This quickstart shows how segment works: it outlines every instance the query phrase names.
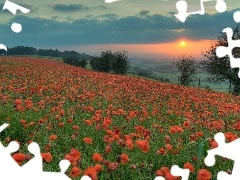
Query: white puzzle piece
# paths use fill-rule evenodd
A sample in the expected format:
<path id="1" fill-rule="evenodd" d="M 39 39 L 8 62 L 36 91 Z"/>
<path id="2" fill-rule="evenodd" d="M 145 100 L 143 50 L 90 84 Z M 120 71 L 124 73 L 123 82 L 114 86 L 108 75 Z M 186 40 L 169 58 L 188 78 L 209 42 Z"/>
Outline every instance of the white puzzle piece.
<path id="1" fill-rule="evenodd" d="M 218 1 L 216 3 L 215 9 L 220 13 L 225 12 L 227 8 L 226 4 L 224 0 L 200 0 L 200 2 L 201 10 L 199 11 L 188 13 L 187 10 L 188 6 L 186 1 L 185 0 L 181 0 L 176 3 L 176 9 L 178 10 L 178 14 L 175 14 L 175 15 L 181 22 L 185 22 L 187 17 L 190 15 L 198 14 L 203 15 L 205 12 L 204 6 L 204 2 L 214 1 Z"/>

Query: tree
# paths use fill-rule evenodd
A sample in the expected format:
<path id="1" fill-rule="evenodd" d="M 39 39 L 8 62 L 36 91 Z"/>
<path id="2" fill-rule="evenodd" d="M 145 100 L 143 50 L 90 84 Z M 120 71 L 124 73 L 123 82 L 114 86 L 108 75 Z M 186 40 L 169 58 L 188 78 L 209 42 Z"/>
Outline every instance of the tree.
<path id="1" fill-rule="evenodd" d="M 196 72 L 196 71 L 198 68 L 198 64 L 194 59 L 194 58 L 190 56 L 188 57 L 185 55 L 181 55 L 183 56 L 179 56 L 179 60 L 173 64 L 177 65 L 176 66 L 181 75 L 180 76 L 180 83 L 183 85 L 190 85 L 190 84 L 193 80 L 195 76 Z"/>
<path id="2" fill-rule="evenodd" d="M 126 53 L 128 52 L 126 51 L 119 51 L 114 53 L 113 53 L 111 57 L 113 57 L 110 60 L 110 68 L 114 73 L 119 74 L 126 74 L 130 67 L 129 64 L 129 59 Z"/>
<path id="3" fill-rule="evenodd" d="M 67 56 L 69 57 L 63 57 L 63 61 L 64 63 L 79 67 L 81 67 L 81 63 L 79 59 L 77 57 L 71 56 Z"/>
<path id="4" fill-rule="evenodd" d="M 227 55 L 221 58 L 219 58 L 216 54 L 216 48 L 219 46 L 228 46 L 227 36 L 226 33 L 225 33 L 221 31 L 218 35 L 216 41 L 211 41 L 211 45 L 207 51 L 203 52 L 204 57 L 207 59 L 203 61 L 202 60 L 201 65 L 202 69 L 206 71 L 207 73 L 211 75 L 208 79 L 210 82 L 219 83 L 220 83 L 224 81 L 229 81 L 233 86 L 233 94 L 238 95 L 240 94 L 240 79 L 238 76 L 238 69 L 232 69 L 230 66 L 230 60 L 228 56 Z M 240 39 L 240 24 L 238 23 L 235 27 L 231 28 L 233 29 L 233 40 L 235 40 Z M 234 48 L 232 51 L 233 55 L 236 59 L 240 57 L 240 48 Z"/>
<path id="5" fill-rule="evenodd" d="M 126 51 L 113 52 L 111 51 L 104 51 L 106 52 L 102 52 L 100 57 L 93 57 L 90 61 L 91 68 L 94 70 L 102 72 L 112 72 L 118 74 L 125 74 L 128 70 L 130 66 L 129 65 L 129 59 L 126 54 Z"/>
<path id="6" fill-rule="evenodd" d="M 99 71 L 104 72 L 110 72 L 111 70 L 111 64 L 110 66 L 111 61 L 114 57 L 113 53 L 111 51 L 107 51 L 105 52 L 101 52 L 101 56 L 98 60 L 98 65 L 97 63 L 98 69 Z"/>
<path id="7" fill-rule="evenodd" d="M 83 68 L 85 68 L 87 64 L 87 60 L 83 59 L 81 59 L 80 62 L 80 66 Z"/>
<path id="8" fill-rule="evenodd" d="M 95 56 L 91 58 L 90 61 L 90 65 L 92 69 L 93 70 L 97 71 L 97 65 L 98 57 L 95 57 Z"/>

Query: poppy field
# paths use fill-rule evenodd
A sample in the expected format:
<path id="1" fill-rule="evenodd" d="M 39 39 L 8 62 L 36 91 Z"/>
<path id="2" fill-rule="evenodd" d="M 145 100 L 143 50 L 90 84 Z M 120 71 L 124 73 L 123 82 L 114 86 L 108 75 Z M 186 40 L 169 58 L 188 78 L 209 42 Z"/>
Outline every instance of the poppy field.
<path id="1" fill-rule="evenodd" d="M 0 57 L 0 124 L 9 123 L 10 127 L 0 134 L 1 140 L 5 146 L 11 141 L 17 141 L 22 149 L 11 155 L 21 166 L 34 157 L 26 151 L 28 144 L 33 141 L 39 144 L 44 163 L 44 171 L 60 171 L 59 163 L 63 158 L 68 160 L 72 163 L 66 174 L 73 179 L 79 179 L 84 175 L 90 176 L 92 180 L 136 180 L 152 180 L 157 176 L 163 176 L 167 180 L 178 180 L 182 178 L 170 175 L 171 166 L 176 165 L 182 168 L 190 168 L 190 179 L 205 180 L 216 179 L 218 171 L 225 171 L 230 173 L 234 162 L 218 156 L 214 167 L 208 167 L 203 163 L 208 150 L 218 146 L 214 139 L 214 135 L 219 132 L 224 132 L 227 142 L 231 142 L 239 137 L 240 127 L 240 97 L 213 91 L 167 83 L 163 83 L 139 78 L 96 72 L 68 65 L 61 62 L 42 58 L 26 57 Z"/>

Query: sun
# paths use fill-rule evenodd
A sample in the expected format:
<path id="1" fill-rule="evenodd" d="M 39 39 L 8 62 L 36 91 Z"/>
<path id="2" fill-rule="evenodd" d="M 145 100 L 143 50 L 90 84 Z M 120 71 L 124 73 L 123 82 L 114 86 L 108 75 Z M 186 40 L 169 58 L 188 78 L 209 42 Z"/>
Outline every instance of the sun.
<path id="1" fill-rule="evenodd" d="M 185 46 L 186 44 L 186 42 L 185 41 L 181 41 L 180 44 L 181 46 Z"/>

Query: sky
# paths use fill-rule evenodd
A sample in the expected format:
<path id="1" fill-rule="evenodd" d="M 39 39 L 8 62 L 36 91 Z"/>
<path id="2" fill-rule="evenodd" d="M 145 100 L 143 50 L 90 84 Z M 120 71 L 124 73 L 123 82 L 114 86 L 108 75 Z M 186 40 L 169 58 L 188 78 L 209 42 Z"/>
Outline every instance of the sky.
<path id="1" fill-rule="evenodd" d="M 4 44 L 8 47 L 21 46 L 29 46 L 44 49 L 73 50 L 82 53 L 99 56 L 102 51 L 109 50 L 116 51 L 127 50 L 129 57 L 136 58 L 156 59 L 176 57 L 185 54 L 193 56 L 197 58 L 202 58 L 202 51 L 206 51 L 210 46 L 210 41 L 215 40 L 223 28 L 237 26 L 233 19 L 233 13 L 240 10 L 240 1 L 234 0 L 224 0 L 227 5 L 227 10 L 221 14 L 215 10 L 216 0 L 204 0 L 205 15 L 190 15 L 183 24 L 173 15 L 178 13 L 176 6 L 177 0 L 123 0 L 111 3 L 107 3 L 103 0 L 50 0 L 30 0 L 26 1 L 22 0 L 12 0 L 11 2 L 26 8 L 31 11 L 25 14 L 17 10 L 16 16 L 7 10 L 1 11 L 0 18 L 0 44 Z M 188 12 L 200 11 L 200 0 L 186 0 L 188 7 Z M 14 22 L 22 24 L 22 32 L 16 33 L 11 30 L 11 26 Z M 4 6 L 5 0 L 0 0 L 0 7 Z"/>

